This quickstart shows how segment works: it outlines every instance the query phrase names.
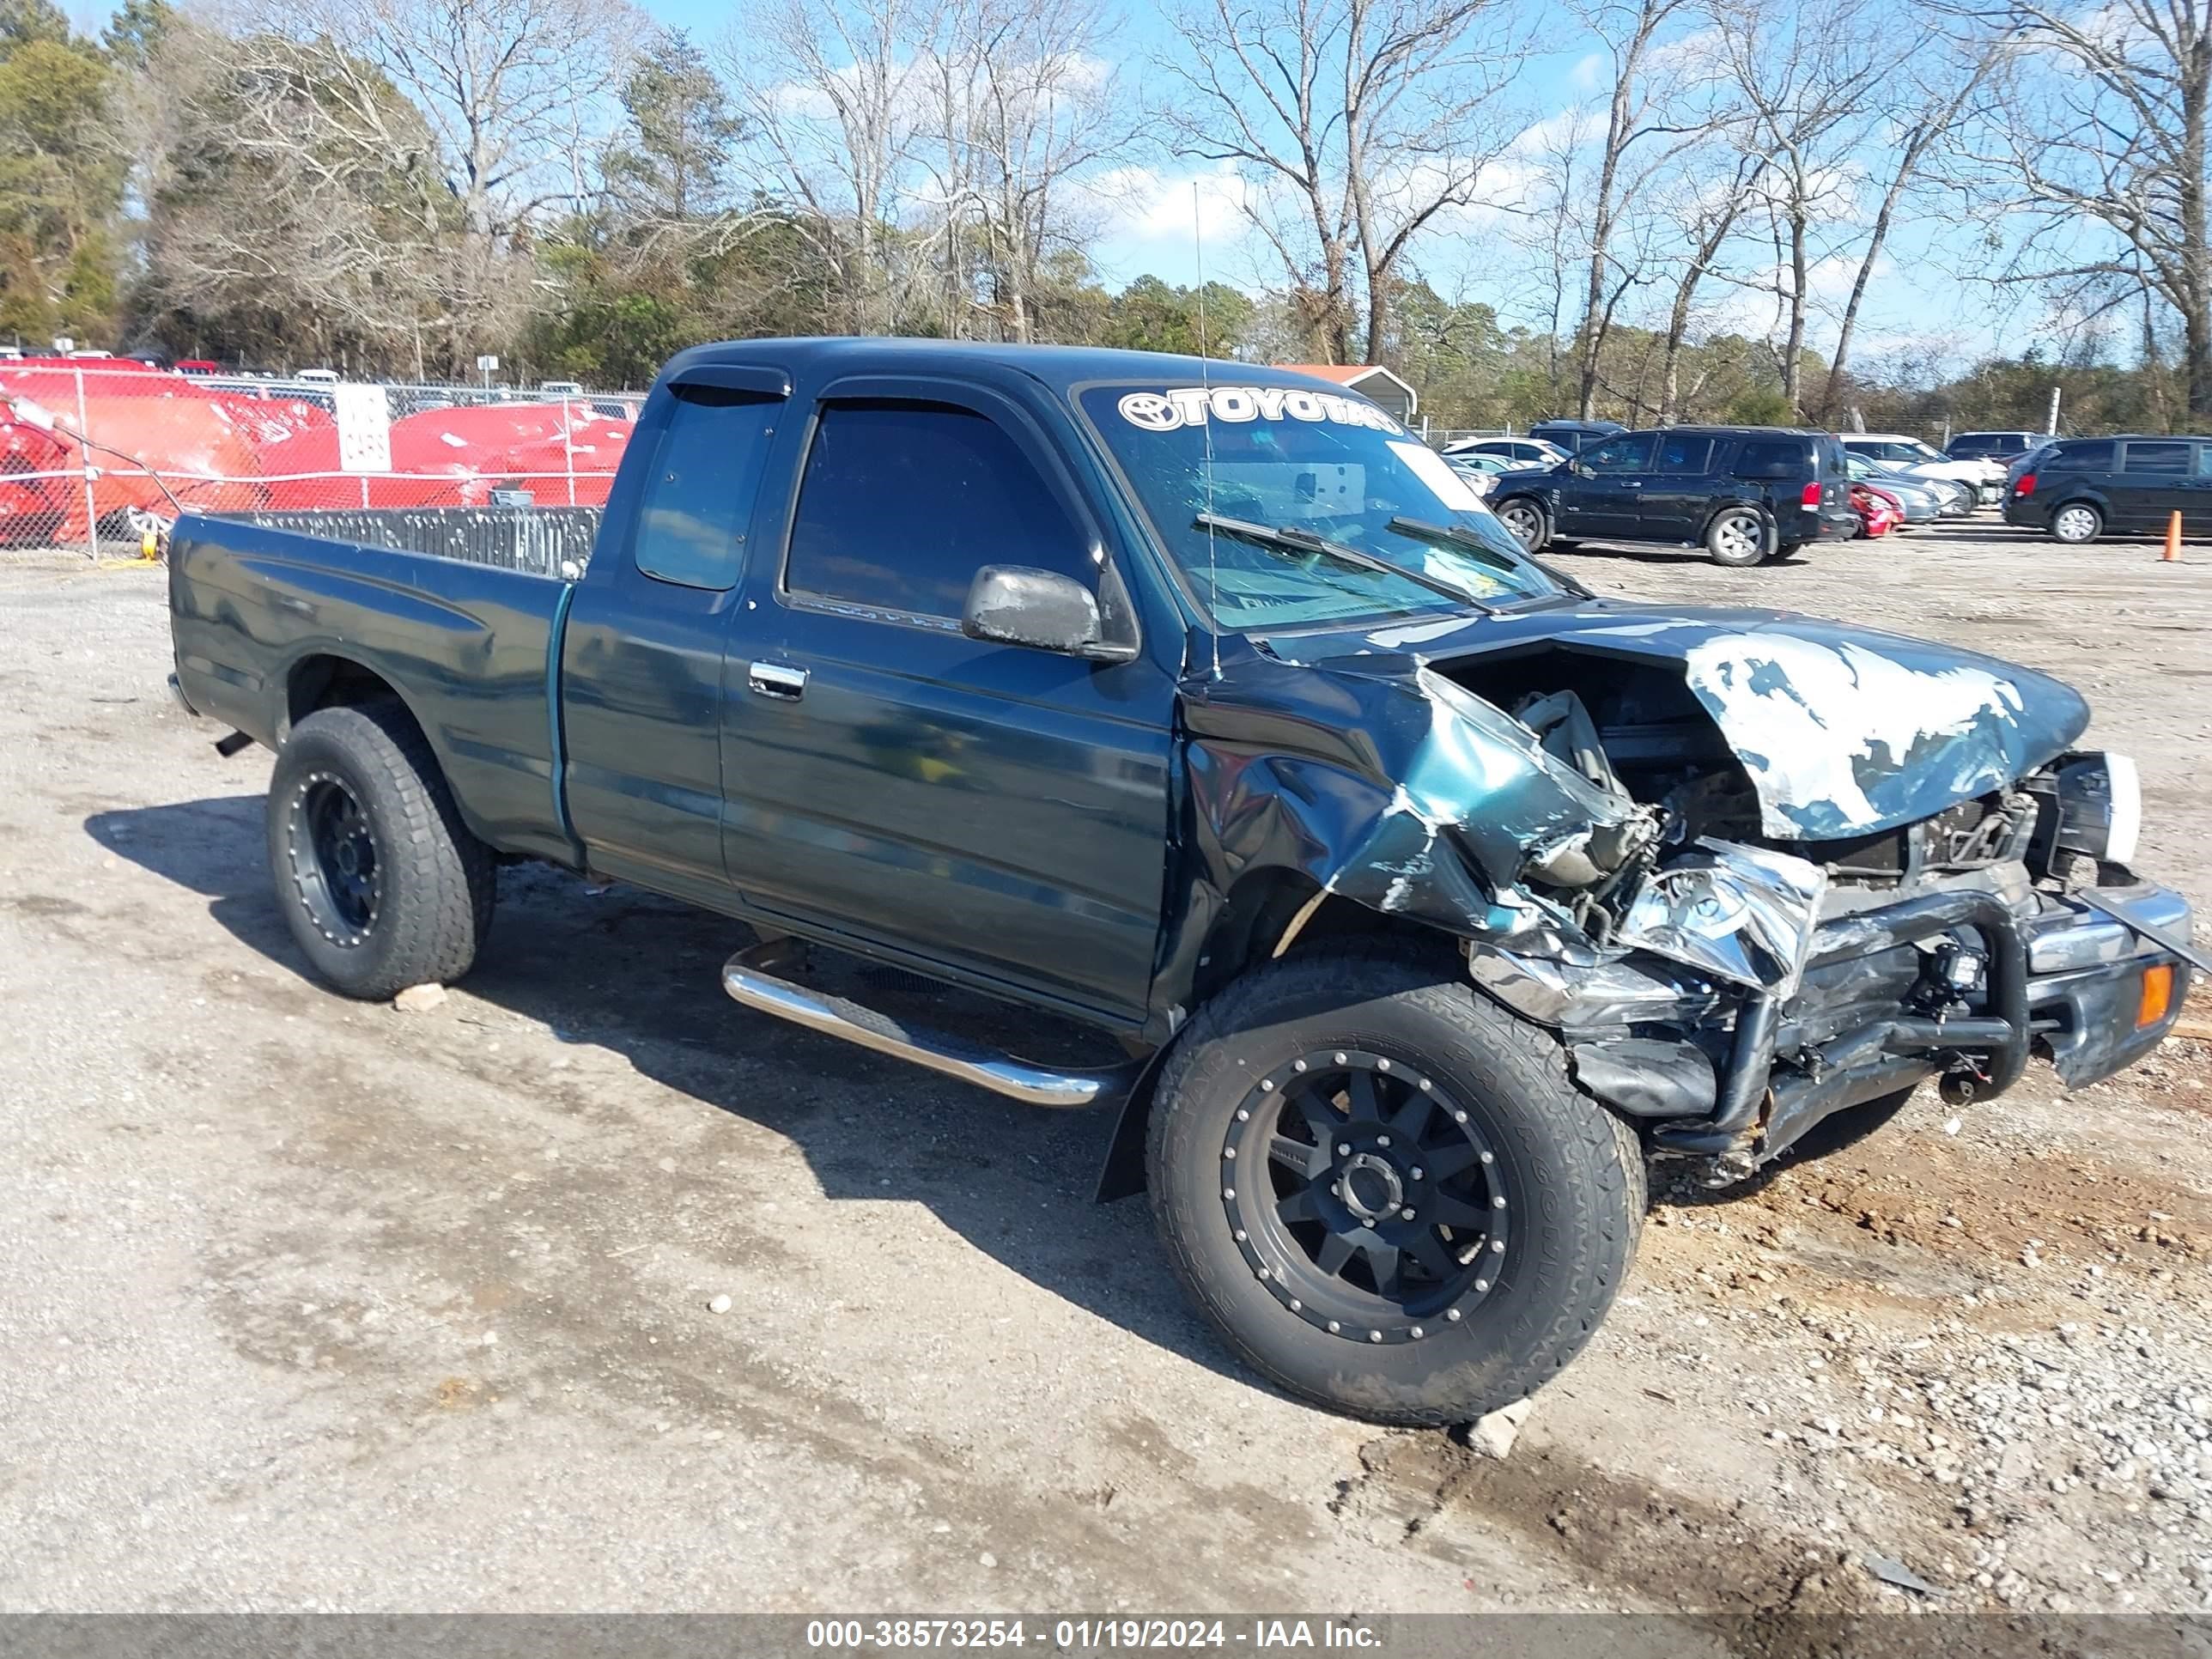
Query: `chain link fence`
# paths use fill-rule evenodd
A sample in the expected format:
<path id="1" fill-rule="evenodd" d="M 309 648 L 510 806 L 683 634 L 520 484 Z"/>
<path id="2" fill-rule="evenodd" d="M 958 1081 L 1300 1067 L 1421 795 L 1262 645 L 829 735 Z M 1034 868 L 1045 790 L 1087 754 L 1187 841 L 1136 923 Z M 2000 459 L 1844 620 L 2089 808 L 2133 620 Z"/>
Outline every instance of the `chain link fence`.
<path id="1" fill-rule="evenodd" d="M 495 504 L 601 507 L 642 402 L 641 394 L 562 389 L 533 392 L 452 386 L 279 380 L 176 373 L 122 362 L 29 359 L 0 363 L 0 545 L 134 554 L 159 544 L 180 514 L 360 511 Z"/>

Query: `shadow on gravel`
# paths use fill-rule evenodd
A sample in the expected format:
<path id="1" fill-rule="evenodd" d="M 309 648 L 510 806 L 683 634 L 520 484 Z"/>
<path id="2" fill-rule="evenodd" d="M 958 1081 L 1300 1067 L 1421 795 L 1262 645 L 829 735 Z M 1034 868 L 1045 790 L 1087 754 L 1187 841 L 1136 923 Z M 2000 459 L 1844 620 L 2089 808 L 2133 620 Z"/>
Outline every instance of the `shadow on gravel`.
<path id="1" fill-rule="evenodd" d="M 1112 1124 L 1110 1109 L 1060 1113 L 1031 1109 L 733 1006 L 720 988 L 720 963 L 752 935 L 744 924 L 622 885 L 594 897 L 569 873 L 532 863 L 501 869 L 498 919 L 464 989 L 573 1043 L 599 1045 L 624 1054 L 641 1073 L 792 1139 L 830 1198 L 918 1201 L 970 1243 L 1038 1285 L 1164 1348 L 1249 1386 L 1264 1386 L 1228 1363 L 1180 1295 L 1157 1248 L 1142 1201 L 1098 1206 L 1091 1199 Z M 84 829 L 108 851 L 210 899 L 210 915 L 242 943 L 319 988 L 276 908 L 264 860 L 263 797 L 252 794 L 94 814 Z M 1003 1008 L 919 979 L 821 955 L 809 981 L 1047 1061 L 1115 1060 L 1119 1048 L 1085 1029 Z"/>

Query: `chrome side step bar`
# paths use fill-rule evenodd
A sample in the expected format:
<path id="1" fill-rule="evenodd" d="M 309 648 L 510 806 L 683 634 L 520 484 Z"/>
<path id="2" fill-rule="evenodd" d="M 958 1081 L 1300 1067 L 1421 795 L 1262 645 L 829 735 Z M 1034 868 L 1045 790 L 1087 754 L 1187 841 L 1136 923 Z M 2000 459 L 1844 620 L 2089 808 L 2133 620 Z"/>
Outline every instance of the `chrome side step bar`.
<path id="1" fill-rule="evenodd" d="M 1138 1069 L 1135 1064 L 1099 1071 L 1079 1071 L 1037 1066 L 926 1028 L 910 1025 L 847 999 L 810 989 L 768 970 L 784 968 L 790 958 L 789 941 L 779 939 L 749 947 L 729 958 L 721 972 L 724 988 L 730 998 L 748 1007 L 880 1053 L 890 1054 L 1030 1105 L 1057 1108 L 1085 1107 L 1120 1097 L 1134 1081 Z"/>

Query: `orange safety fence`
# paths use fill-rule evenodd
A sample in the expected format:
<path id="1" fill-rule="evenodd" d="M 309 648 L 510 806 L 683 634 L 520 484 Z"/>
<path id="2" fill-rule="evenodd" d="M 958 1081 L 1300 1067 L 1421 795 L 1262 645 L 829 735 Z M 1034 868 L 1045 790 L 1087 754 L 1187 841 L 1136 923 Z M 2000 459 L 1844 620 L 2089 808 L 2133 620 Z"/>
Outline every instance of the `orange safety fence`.
<path id="1" fill-rule="evenodd" d="M 147 531 L 163 535 L 181 513 L 486 505 L 495 490 L 521 490 L 544 506 L 603 506 L 641 401 L 635 393 L 520 392 L 455 386 L 286 381 L 184 374 L 117 360 L 33 359 L 0 362 L 0 545 L 70 547 L 96 555 L 103 540 L 137 547 Z"/>

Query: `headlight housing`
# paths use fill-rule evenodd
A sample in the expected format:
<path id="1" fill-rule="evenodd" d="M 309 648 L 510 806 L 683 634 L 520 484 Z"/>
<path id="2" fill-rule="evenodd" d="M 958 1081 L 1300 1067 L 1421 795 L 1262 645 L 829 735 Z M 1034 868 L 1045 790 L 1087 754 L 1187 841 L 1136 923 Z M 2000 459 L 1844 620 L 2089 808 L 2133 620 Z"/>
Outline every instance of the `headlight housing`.
<path id="1" fill-rule="evenodd" d="M 2142 817 L 2138 770 L 2130 757 L 2112 751 L 2089 751 L 2064 757 L 2053 769 L 2056 814 L 2051 842 L 2055 848 L 2116 864 L 2127 864 L 2136 856 Z"/>

